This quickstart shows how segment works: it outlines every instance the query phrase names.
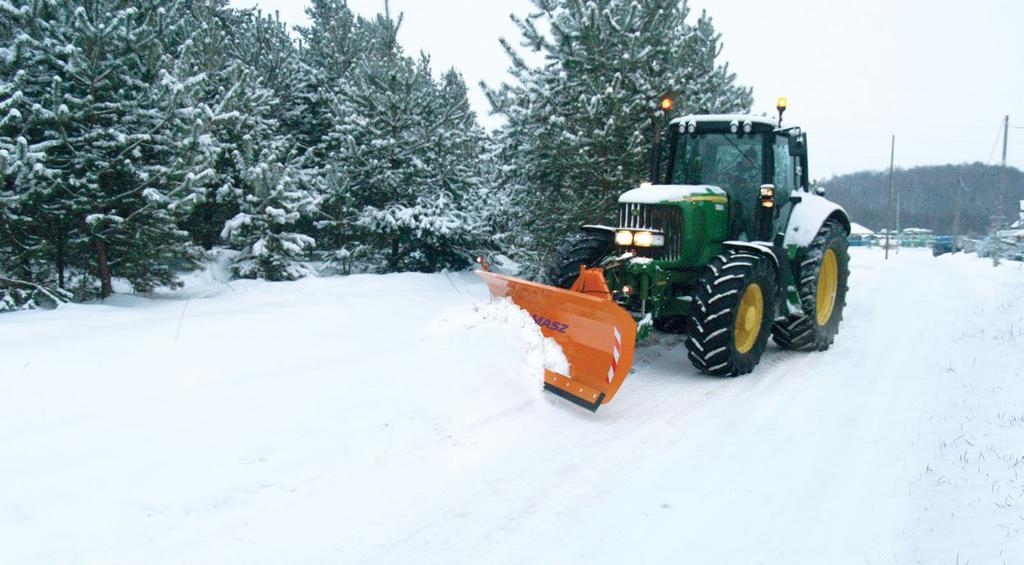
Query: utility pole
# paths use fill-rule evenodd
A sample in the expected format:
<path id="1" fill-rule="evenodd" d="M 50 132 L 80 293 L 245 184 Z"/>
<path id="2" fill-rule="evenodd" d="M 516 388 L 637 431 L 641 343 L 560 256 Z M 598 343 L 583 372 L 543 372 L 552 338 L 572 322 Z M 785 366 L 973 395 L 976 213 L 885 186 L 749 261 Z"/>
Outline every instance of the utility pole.
<path id="1" fill-rule="evenodd" d="M 999 233 L 1004 221 L 1004 204 L 1003 202 L 1006 190 L 1007 178 L 1007 167 L 1006 163 L 1007 157 L 1008 133 L 1009 123 L 1009 115 L 1005 115 L 1004 120 L 1003 131 L 1004 135 L 1001 164 L 1001 178 L 1000 187 L 997 193 L 997 202 L 996 211 L 993 221 L 993 247 L 992 252 L 993 266 L 999 266 L 1000 262 L 1001 244 Z"/>
<path id="2" fill-rule="evenodd" d="M 885 248 L 885 259 L 887 260 L 889 255 L 890 241 L 893 224 L 893 181 L 894 159 L 895 136 L 893 133 L 891 143 L 891 152 L 890 169 L 888 183 L 888 213 Z"/>

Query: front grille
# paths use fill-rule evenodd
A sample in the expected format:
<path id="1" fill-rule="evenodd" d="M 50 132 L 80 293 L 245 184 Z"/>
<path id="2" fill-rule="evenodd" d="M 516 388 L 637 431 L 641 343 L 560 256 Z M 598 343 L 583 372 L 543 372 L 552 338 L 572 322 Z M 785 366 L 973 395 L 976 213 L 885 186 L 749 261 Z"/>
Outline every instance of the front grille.
<path id="1" fill-rule="evenodd" d="M 639 256 L 649 257 L 661 260 L 675 261 L 681 258 L 683 233 L 683 225 L 681 211 L 678 207 L 672 206 L 631 203 L 620 203 L 619 224 L 621 229 L 642 230 L 649 230 L 663 233 L 665 237 L 665 246 L 658 248 L 634 248 Z"/>

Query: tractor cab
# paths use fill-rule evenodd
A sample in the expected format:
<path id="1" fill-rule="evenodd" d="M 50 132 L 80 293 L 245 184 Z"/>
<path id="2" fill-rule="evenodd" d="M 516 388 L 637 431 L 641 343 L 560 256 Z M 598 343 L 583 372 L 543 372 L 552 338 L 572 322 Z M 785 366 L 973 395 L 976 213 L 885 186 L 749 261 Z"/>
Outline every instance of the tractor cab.
<path id="1" fill-rule="evenodd" d="M 780 215 L 784 220 L 790 196 L 794 191 L 808 187 L 806 136 L 798 127 L 782 128 L 771 118 L 749 115 L 691 115 L 672 120 L 653 176 L 664 185 L 716 186 L 725 191 L 729 205 L 727 238 L 751 241 L 770 241 L 775 233 Z"/>

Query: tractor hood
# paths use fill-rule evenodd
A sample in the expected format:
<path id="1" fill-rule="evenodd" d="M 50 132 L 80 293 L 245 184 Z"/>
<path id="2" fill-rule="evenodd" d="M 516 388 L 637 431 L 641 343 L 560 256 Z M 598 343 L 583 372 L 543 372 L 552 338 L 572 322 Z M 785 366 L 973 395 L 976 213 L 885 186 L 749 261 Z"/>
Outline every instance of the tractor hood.
<path id="1" fill-rule="evenodd" d="M 679 202 L 697 200 L 706 200 L 709 196 L 725 203 L 726 193 L 722 188 L 710 185 L 644 185 L 639 188 L 627 191 L 620 196 L 619 203 L 651 204 Z"/>

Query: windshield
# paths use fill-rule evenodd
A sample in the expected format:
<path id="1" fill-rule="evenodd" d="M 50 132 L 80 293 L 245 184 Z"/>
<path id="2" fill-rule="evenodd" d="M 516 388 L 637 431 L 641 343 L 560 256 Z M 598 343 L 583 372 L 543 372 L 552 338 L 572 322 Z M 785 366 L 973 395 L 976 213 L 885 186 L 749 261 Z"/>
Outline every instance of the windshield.
<path id="1" fill-rule="evenodd" d="M 695 135 L 677 134 L 675 141 L 674 162 L 670 163 L 668 174 L 670 183 L 696 185 L 704 184 L 713 185 L 725 190 L 729 197 L 729 233 L 732 237 L 749 238 L 756 223 L 756 214 L 759 188 L 763 180 L 762 170 L 763 166 L 764 134 L 746 134 L 741 136 L 731 133 L 706 132 Z"/>
<path id="2" fill-rule="evenodd" d="M 676 158 L 671 171 L 671 184 L 709 184 L 721 187 L 731 194 L 738 194 L 744 190 L 756 189 L 762 182 L 762 170 L 763 134 L 749 134 L 741 136 L 728 133 L 702 133 L 698 135 L 678 135 Z"/>

